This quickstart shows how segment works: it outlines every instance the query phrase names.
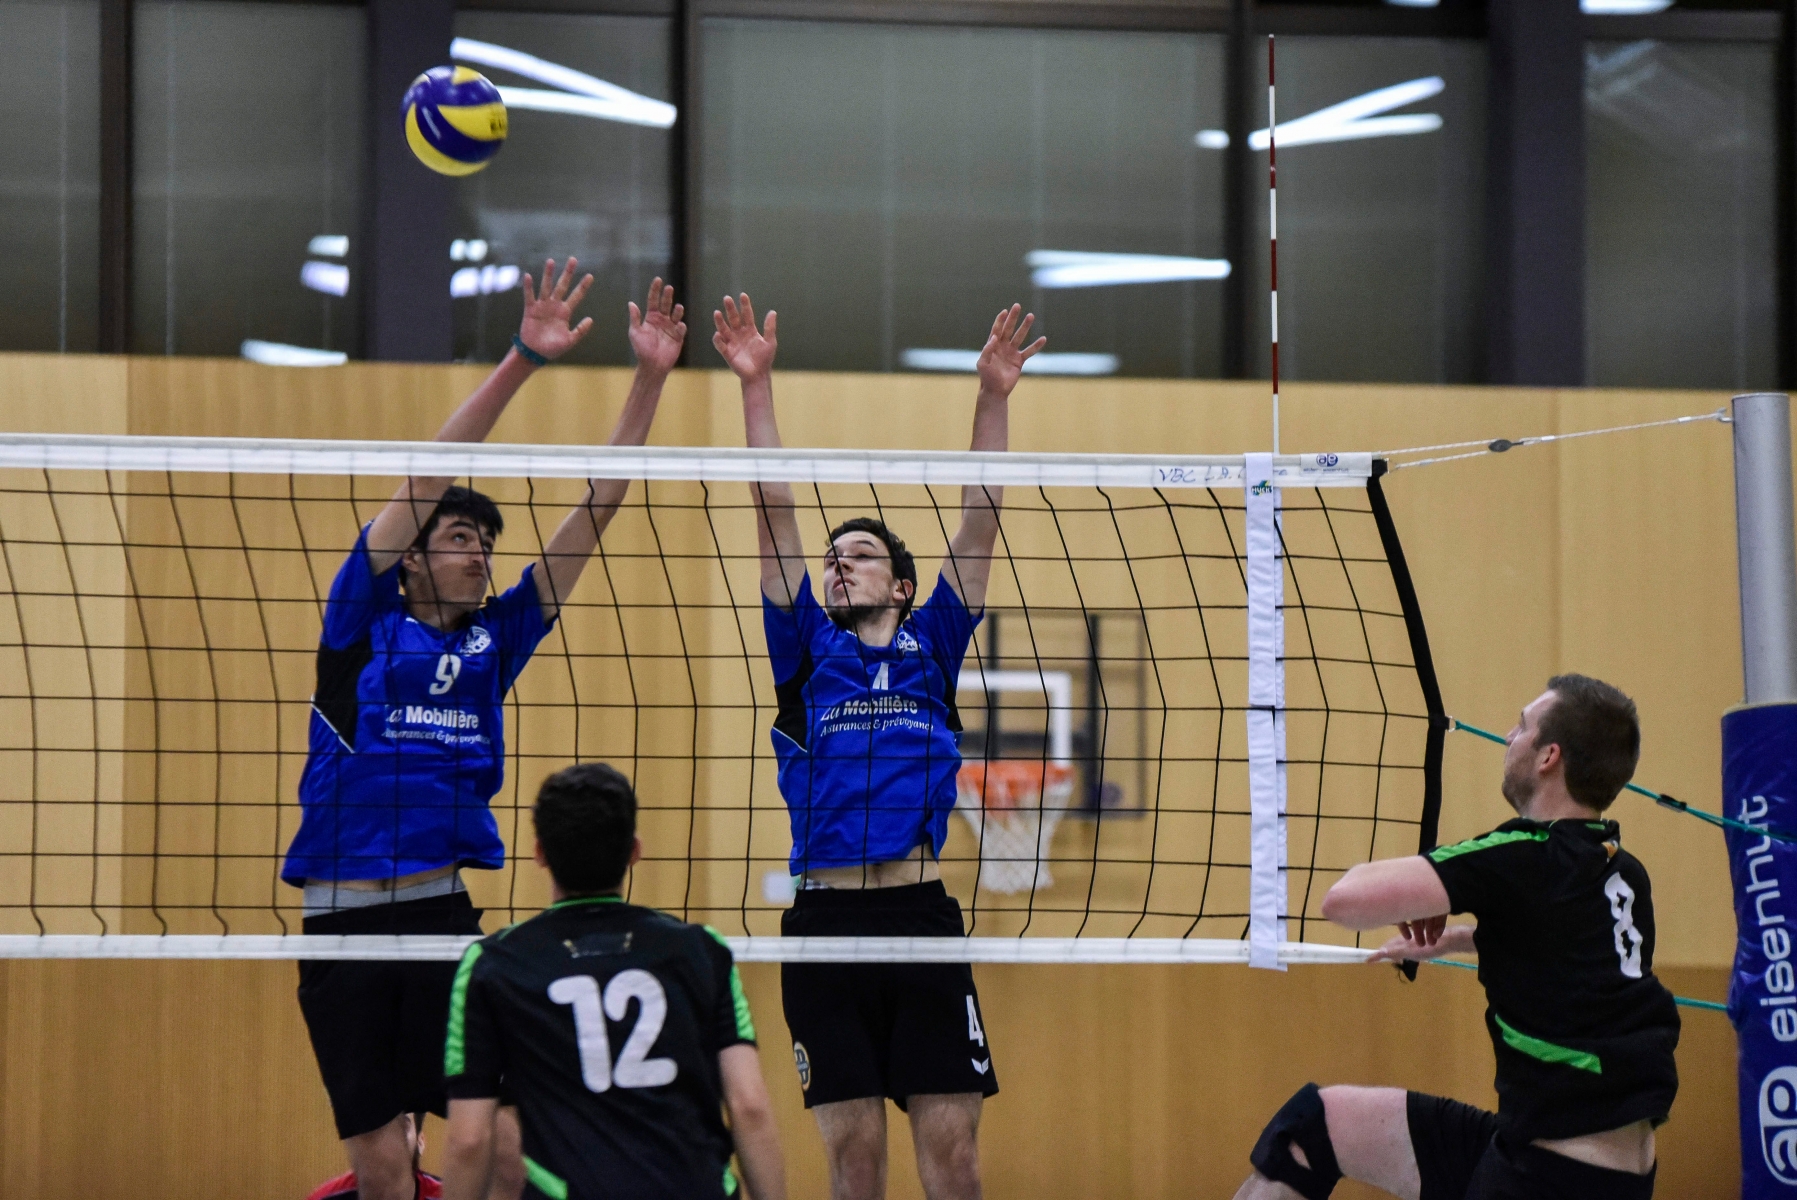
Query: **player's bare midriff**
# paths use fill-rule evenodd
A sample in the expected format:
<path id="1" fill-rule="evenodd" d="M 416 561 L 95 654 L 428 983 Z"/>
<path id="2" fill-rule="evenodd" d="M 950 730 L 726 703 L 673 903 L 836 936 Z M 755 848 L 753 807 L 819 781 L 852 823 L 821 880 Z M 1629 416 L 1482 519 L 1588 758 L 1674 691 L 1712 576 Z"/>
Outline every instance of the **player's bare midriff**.
<path id="1" fill-rule="evenodd" d="M 323 886 L 355 891 L 394 891 L 429 882 L 452 875 L 457 868 L 452 865 L 402 876 L 373 879 L 353 879 L 336 880 L 308 878 L 306 882 L 308 886 Z"/>
<path id="2" fill-rule="evenodd" d="M 1565 1139 L 1535 1139 L 1533 1144 L 1562 1155 L 1597 1167 L 1645 1176 L 1655 1164 L 1655 1136 L 1651 1121 L 1643 1120 L 1616 1129 Z"/>
<path id="3" fill-rule="evenodd" d="M 882 861 L 853 866 L 811 869 L 804 876 L 804 885 L 856 890 L 904 886 L 940 880 L 940 867 L 934 855 L 926 853 L 926 847 L 920 845 L 904 859 Z"/>

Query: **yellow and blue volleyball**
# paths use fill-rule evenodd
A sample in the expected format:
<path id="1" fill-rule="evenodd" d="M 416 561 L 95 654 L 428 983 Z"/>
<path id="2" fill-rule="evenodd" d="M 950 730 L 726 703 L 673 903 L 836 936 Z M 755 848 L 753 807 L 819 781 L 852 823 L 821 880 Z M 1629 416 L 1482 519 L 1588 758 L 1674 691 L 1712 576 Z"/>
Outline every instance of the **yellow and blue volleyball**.
<path id="1" fill-rule="evenodd" d="M 481 74 L 463 66 L 441 66 L 426 71 L 409 86 L 403 101 L 405 132 L 409 146 L 422 163 L 437 173 L 454 176 L 468 175 L 483 169 L 502 146 L 507 134 L 507 113 L 497 87 Z"/>

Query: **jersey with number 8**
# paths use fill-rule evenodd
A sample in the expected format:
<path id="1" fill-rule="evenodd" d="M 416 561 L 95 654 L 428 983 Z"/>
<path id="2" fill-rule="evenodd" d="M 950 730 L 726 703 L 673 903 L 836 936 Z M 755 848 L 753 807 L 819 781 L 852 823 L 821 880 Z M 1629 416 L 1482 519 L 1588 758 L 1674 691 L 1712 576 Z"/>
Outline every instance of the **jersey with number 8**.
<path id="1" fill-rule="evenodd" d="M 604 1194 L 639 1198 L 724 1196 L 735 1189 L 726 1169 L 734 1145 L 721 1117 L 722 1094 L 717 1055 L 730 1045 L 754 1042 L 753 1024 L 729 950 L 713 932 L 610 897 L 568 900 L 469 949 L 455 977 L 446 1047 L 445 1072 L 451 1098 L 494 1098 L 502 1089 L 520 1105 L 528 1175 L 539 1193 L 571 1200 Z"/>
<path id="2" fill-rule="evenodd" d="M 1475 944 L 1488 1000 L 1487 1021 L 1496 1053 L 1499 1114 L 1519 1140 L 1573 1137 L 1667 1116 L 1678 1085 L 1673 1055 L 1680 1032 L 1675 1000 L 1653 975 L 1654 925 L 1650 883 L 1644 866 L 1623 849 L 1616 821 L 1537 821 L 1518 818 L 1478 838 L 1435 849 L 1427 856 L 1447 890 L 1453 912 L 1476 914 Z"/>

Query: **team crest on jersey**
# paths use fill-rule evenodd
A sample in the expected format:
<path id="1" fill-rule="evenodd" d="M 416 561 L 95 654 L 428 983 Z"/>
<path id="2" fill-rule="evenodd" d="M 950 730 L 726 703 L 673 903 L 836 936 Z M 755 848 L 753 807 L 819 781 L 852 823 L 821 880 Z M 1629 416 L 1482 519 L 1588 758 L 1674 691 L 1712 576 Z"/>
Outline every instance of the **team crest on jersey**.
<path id="1" fill-rule="evenodd" d="M 901 651 L 916 651 L 920 649 L 918 641 L 909 631 L 901 629 L 896 636 L 894 644 Z"/>
<path id="2" fill-rule="evenodd" d="M 475 656 L 487 648 L 492 644 L 492 637 L 486 629 L 478 625 L 470 628 L 464 639 L 459 652 L 465 656 Z"/>
<path id="3" fill-rule="evenodd" d="M 794 1057 L 802 1091 L 808 1091 L 811 1080 L 811 1066 L 807 1050 L 800 1042 L 795 1041 L 793 1047 Z"/>

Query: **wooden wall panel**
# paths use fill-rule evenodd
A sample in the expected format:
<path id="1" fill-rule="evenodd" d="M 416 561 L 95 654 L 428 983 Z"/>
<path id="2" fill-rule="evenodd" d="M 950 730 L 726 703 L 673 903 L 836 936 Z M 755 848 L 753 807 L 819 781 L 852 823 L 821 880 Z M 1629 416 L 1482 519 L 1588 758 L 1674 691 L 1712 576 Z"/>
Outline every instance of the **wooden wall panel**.
<path id="1" fill-rule="evenodd" d="M 1640 700 L 1646 736 L 1641 781 L 1715 809 L 1719 715 L 1740 693 L 1728 429 L 1704 424 L 1539 447 L 1395 474 L 1386 483 L 1419 590 L 1450 712 L 1501 733 L 1552 672 L 1580 668 L 1615 680 Z M 980 971 L 1006 1091 L 990 1108 L 983 1146 L 993 1193 L 1226 1195 L 1264 1114 L 1304 1078 L 1406 1083 L 1488 1101 L 1490 1065 L 1471 974 L 1433 968 L 1408 989 L 1382 971 L 1294 971 L 1282 976 L 1197 968 L 994 968 Z M 338 1167 L 336 1147 L 292 996 L 292 964 L 0 963 L 0 1191 L 7 1195 L 166 1193 L 295 1195 Z M 0 359 L 0 425 L 26 430 L 374 438 L 427 438 L 483 369 L 365 364 L 314 372 L 225 361 L 8 356 Z M 1296 385 L 1286 395 L 1285 445 L 1305 449 L 1380 449 L 1577 430 L 1714 409 L 1727 398 L 1712 394 Z M 1017 449 L 1225 453 L 1265 444 L 1266 404 L 1259 384 L 1030 379 L 1013 402 Z M 1630 845 L 1655 875 L 1663 973 L 1687 994 L 1720 997 L 1733 939 L 1721 838 L 1635 797 L 1618 805 Z M 967 378 L 789 375 L 775 382 L 789 445 L 962 448 L 973 398 Z M 670 811 L 644 821 L 651 845 L 739 855 L 752 796 L 756 854 L 772 865 L 785 850 L 785 820 L 765 753 L 758 764 L 664 762 L 645 776 L 645 796 L 670 797 Z M 1732 1195 L 1735 1148 L 1731 1038 L 1719 1015 L 1689 1013 L 1681 1061 L 1686 1090 L 1663 1139 L 1662 1196 Z M 747 715 L 706 714 L 700 741 L 764 738 L 772 689 L 755 664 L 759 624 L 716 608 L 683 614 L 696 677 L 677 666 L 643 681 L 649 692 L 747 704 Z M 627 371 L 562 369 L 530 382 L 495 435 L 505 441 L 602 441 L 629 385 Z M 684 372 L 671 379 L 653 439 L 662 444 L 741 444 L 736 381 L 722 373 Z M 816 1137 L 799 1112 L 772 967 L 746 969 L 797 1181 L 822 1180 Z M 1465 836 L 1503 820 L 1496 747 L 1456 734 L 1448 742 L 1443 838 Z M 657 584 L 625 570 L 654 543 L 641 512 L 626 513 L 607 541 L 614 577 L 595 562 L 579 598 L 651 597 Z M 727 912 L 759 890 L 760 862 L 642 881 L 662 904 L 671 889 Z M 692 569 L 684 588 L 753 599 L 752 563 Z M 613 654 L 633 619 L 654 639 L 647 615 L 565 631 L 577 653 Z M 539 899 L 542 883 L 531 869 L 475 882 L 484 903 Z M 676 715 L 629 725 L 635 742 L 690 746 L 696 731 Z M 623 714 L 582 725 L 582 752 L 615 752 Z M 539 662 L 519 695 L 553 701 L 569 685 Z M 917 1195 L 903 1130 L 895 1127 L 894 1196 Z M 305 672 L 278 687 L 303 724 Z M 747 514 L 721 515 L 723 544 L 747 539 Z M 606 686 L 604 671 L 578 680 L 583 697 Z M 1076 845 L 1090 827 L 1065 822 L 1061 844 Z M 535 781 L 515 771 L 510 804 Z M 694 815 L 686 796 L 714 798 Z"/>

